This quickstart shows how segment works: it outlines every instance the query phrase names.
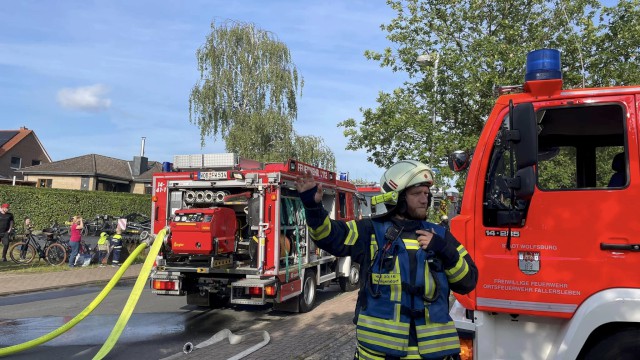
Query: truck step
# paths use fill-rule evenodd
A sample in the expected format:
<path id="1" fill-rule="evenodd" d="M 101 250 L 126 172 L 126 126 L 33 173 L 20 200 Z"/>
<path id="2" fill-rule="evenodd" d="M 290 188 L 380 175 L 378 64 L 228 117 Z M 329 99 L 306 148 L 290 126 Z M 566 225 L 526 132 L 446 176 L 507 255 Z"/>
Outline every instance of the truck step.
<path id="1" fill-rule="evenodd" d="M 263 287 L 276 283 L 276 279 L 268 279 L 246 278 L 232 283 L 231 286 L 234 287 Z"/>

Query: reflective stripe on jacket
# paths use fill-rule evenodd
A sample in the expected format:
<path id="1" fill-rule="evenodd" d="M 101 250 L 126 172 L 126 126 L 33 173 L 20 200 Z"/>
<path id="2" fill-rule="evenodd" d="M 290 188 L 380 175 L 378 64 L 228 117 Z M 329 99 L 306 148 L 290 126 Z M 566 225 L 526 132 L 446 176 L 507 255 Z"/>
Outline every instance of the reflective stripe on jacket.
<path id="1" fill-rule="evenodd" d="M 111 239 L 111 243 L 114 249 L 118 249 L 122 248 L 122 235 L 116 234 L 114 235 L 113 235 Z"/>

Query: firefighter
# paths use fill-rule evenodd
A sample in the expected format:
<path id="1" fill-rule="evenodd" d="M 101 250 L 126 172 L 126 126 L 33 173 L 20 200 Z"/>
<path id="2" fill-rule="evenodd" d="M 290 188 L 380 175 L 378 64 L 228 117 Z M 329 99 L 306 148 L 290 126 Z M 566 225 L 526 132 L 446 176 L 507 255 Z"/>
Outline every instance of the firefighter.
<path id="1" fill-rule="evenodd" d="M 336 256 L 349 256 L 360 265 L 361 284 L 354 319 L 357 343 L 354 359 L 459 359 L 460 347 L 456 329 L 448 311 L 450 290 L 464 295 L 475 288 L 478 274 L 475 264 L 463 246 L 443 227 L 426 221 L 431 195 L 430 188 L 433 184 L 433 172 L 419 161 L 406 160 L 392 165 L 383 175 L 380 182 L 382 194 L 373 198 L 377 203 L 384 202 L 388 212 L 367 219 L 347 221 L 331 220 L 322 205 L 323 190 L 321 184 L 317 183 L 309 171 L 296 179 L 296 188 L 304 205 L 310 236 L 319 247 Z"/>
<path id="2" fill-rule="evenodd" d="M 440 220 L 441 220 L 439 225 L 449 230 L 449 219 L 447 215 L 443 214 L 442 216 L 441 214 Z"/>
<path id="3" fill-rule="evenodd" d="M 118 226 L 116 229 L 116 234 L 113 235 L 110 240 L 111 246 L 111 250 L 113 254 L 112 259 L 112 266 L 120 266 L 120 258 L 122 247 L 123 242 L 122 241 L 122 229 Z"/>

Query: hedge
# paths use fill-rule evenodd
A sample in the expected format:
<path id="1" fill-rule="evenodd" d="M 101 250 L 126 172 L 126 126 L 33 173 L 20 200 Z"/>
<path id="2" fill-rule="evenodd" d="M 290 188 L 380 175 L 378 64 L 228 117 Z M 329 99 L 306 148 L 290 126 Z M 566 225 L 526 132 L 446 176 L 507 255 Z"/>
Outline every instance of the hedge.
<path id="1" fill-rule="evenodd" d="M 42 229 L 50 226 L 54 221 L 63 224 L 74 215 L 80 215 L 87 221 L 93 220 L 96 215 L 105 215 L 120 216 L 132 213 L 139 213 L 150 216 L 151 208 L 151 195 L 136 194 L 117 192 L 89 191 L 43 188 L 20 186 L 0 185 L 0 203 L 10 203 L 10 211 L 14 216 L 17 228 L 22 230 L 24 217 L 30 217 L 36 229 Z"/>

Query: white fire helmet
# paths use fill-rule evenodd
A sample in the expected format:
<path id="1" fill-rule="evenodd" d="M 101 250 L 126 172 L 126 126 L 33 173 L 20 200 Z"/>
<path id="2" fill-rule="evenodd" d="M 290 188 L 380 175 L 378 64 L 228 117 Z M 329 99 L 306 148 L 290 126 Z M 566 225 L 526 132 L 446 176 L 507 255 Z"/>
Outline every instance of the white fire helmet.
<path id="1" fill-rule="evenodd" d="M 383 203 L 394 206 L 397 205 L 397 201 L 401 192 L 408 188 L 419 185 L 425 185 L 431 187 L 434 182 L 434 176 L 432 170 L 422 163 L 414 160 L 404 160 L 396 163 L 389 168 L 383 175 L 380 181 L 382 196 L 377 203 Z"/>

